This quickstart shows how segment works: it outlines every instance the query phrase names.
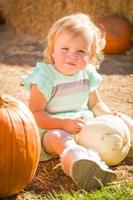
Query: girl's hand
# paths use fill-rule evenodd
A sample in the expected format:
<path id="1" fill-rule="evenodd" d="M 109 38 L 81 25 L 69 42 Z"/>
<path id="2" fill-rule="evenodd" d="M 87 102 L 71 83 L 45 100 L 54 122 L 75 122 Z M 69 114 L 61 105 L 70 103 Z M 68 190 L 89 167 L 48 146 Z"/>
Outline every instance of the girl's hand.
<path id="1" fill-rule="evenodd" d="M 64 130 L 70 133 L 70 134 L 74 134 L 74 135 L 78 133 L 85 124 L 85 122 L 81 116 L 80 118 L 72 119 L 68 118 L 64 119 L 62 119 L 62 126 L 61 126 L 63 130 Z"/>

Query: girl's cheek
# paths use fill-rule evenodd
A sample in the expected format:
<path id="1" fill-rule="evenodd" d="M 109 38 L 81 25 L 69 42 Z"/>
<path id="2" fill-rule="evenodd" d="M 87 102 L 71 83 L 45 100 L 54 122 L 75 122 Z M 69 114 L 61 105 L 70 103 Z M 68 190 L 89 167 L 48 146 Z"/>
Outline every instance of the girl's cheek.
<path id="1" fill-rule="evenodd" d="M 61 53 L 59 52 L 54 52 L 53 54 L 53 58 L 57 60 L 62 58 L 63 57 Z"/>

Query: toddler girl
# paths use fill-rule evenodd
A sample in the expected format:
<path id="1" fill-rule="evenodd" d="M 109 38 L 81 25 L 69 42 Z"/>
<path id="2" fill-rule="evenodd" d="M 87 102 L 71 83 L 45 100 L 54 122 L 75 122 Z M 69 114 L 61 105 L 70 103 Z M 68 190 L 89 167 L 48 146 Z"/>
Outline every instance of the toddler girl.
<path id="1" fill-rule="evenodd" d="M 38 63 L 28 75 L 23 77 L 25 86 L 30 89 L 30 97 L 29 106 L 35 118 L 39 128 L 41 129 L 41 139 L 43 151 L 47 152 L 48 154 L 60 156 L 61 165 L 64 172 L 72 178 L 73 180 L 80 188 L 88 190 L 98 188 L 102 185 L 105 185 L 115 179 L 116 175 L 104 162 L 102 162 L 98 154 L 91 149 L 87 149 L 77 144 L 76 140 L 76 136 L 85 124 L 92 118 L 100 114 L 111 113 L 111 111 L 102 100 L 98 91 L 98 87 L 102 79 L 96 70 L 102 57 L 101 51 L 105 45 L 104 33 L 91 21 L 90 17 L 82 13 L 79 13 L 67 16 L 60 19 L 54 23 L 49 32 L 47 39 L 47 45 L 44 52 L 45 62 L 43 63 Z"/>

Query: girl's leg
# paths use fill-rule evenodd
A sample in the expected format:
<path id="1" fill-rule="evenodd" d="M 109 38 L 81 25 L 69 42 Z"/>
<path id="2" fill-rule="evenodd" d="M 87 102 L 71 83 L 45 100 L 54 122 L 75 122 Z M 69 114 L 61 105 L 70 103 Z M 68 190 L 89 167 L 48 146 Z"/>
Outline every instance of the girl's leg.
<path id="1" fill-rule="evenodd" d="M 99 188 L 116 179 L 116 174 L 111 170 L 108 167 L 104 162 L 102 162 L 98 154 L 92 150 L 91 149 L 87 150 L 87 149 L 79 145 L 70 148 L 70 147 L 63 151 L 62 155 L 61 156 L 61 163 L 63 171 L 72 178 L 72 179 L 79 188 L 84 189 L 88 191 L 91 189 L 94 189 Z"/>
<path id="2" fill-rule="evenodd" d="M 112 170 L 110 170 L 106 164 L 102 162 L 98 154 L 92 150 L 88 150 L 85 148 L 77 144 L 76 143 L 73 137 L 71 136 L 66 132 L 62 130 L 51 130 L 46 133 L 43 138 L 42 144 L 44 149 L 46 149 L 46 151 L 50 153 L 59 155 L 60 157 L 61 162 L 61 166 L 64 172 L 72 178 L 73 180 L 80 188 L 88 190 L 101 187 L 103 185 L 105 185 L 115 179 L 116 177 Z"/>
<path id="3" fill-rule="evenodd" d="M 54 129 L 54 130 L 47 131 L 44 135 L 42 139 L 42 146 L 46 152 L 48 152 L 50 154 L 59 155 L 59 157 L 62 153 L 63 151 L 64 150 L 70 146 L 75 146 L 76 144 L 74 138 L 67 133 L 66 131 L 58 129 Z"/>

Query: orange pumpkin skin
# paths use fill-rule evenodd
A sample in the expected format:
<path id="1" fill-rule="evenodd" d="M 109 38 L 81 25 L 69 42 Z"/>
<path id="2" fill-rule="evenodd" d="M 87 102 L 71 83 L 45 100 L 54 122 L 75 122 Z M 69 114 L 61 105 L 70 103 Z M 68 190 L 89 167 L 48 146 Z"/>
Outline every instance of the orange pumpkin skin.
<path id="1" fill-rule="evenodd" d="M 13 97 L 8 95 L 2 95 L 0 98 L 0 197 L 5 197 L 13 195 L 21 191 L 32 179 L 34 175 L 38 165 L 41 147 L 39 135 L 37 126 L 33 116 L 27 106 L 20 101 Z"/>
<path id="2" fill-rule="evenodd" d="M 131 35 L 132 29 L 131 25 L 126 18 L 122 17 L 124 16 L 112 15 L 114 16 L 108 16 L 102 17 L 98 20 L 98 24 L 99 22 L 104 27 L 106 35 L 106 45 L 103 51 L 108 54 L 117 54 L 122 53 L 126 51 L 130 48 L 131 40 Z"/>

